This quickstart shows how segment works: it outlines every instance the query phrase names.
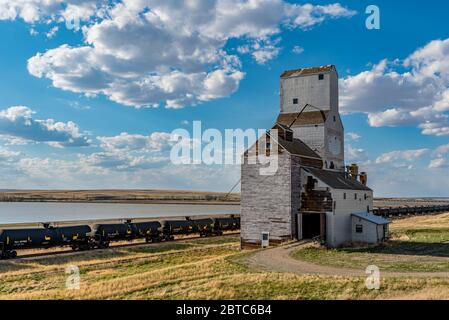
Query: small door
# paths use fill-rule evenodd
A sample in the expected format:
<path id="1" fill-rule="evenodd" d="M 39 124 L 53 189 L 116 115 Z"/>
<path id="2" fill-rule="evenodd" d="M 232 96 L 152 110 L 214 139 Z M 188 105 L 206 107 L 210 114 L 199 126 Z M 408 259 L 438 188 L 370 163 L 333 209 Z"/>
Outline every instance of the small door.
<path id="1" fill-rule="evenodd" d="M 262 248 L 266 248 L 269 247 L 269 232 L 262 232 L 261 235 L 261 244 Z"/>

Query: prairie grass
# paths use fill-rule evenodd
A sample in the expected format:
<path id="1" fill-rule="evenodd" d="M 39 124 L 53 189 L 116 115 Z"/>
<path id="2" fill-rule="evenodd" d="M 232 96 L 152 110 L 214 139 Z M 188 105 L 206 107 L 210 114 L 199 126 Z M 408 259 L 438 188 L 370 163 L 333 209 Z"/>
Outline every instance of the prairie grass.
<path id="1" fill-rule="evenodd" d="M 239 247 L 239 238 L 234 236 L 205 239 L 187 240 L 181 242 L 156 244 L 138 248 L 125 248 L 87 252 L 62 257 L 58 256 L 29 260 L 14 260 L 14 268 L 8 269 L 9 260 L 0 262 L 0 299 L 187 299 L 364 299 L 449 298 L 449 279 L 441 278 L 383 278 L 380 290 L 366 290 L 364 278 L 303 275 L 260 271 L 253 270 L 241 261 L 253 252 L 240 252 Z M 66 277 L 65 268 L 69 265 L 77 265 L 80 269 L 80 290 L 65 288 Z"/>

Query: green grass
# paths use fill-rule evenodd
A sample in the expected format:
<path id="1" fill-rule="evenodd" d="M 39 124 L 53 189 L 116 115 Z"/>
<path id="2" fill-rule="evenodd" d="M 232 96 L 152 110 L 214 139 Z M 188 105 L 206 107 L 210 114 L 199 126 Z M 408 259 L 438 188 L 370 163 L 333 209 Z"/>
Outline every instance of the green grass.
<path id="1" fill-rule="evenodd" d="M 449 271 L 449 229 L 443 228 L 425 229 L 395 230 L 396 239 L 404 235 L 410 240 L 395 240 L 383 245 L 375 246 L 364 248 L 348 248 L 330 249 L 311 247 L 298 250 L 291 253 L 294 258 L 322 265 L 356 269 L 365 268 L 369 265 L 377 265 L 381 270 L 411 272 L 444 272 Z"/>
<path id="2" fill-rule="evenodd" d="M 449 228 L 443 228 L 441 229 L 418 229 L 406 230 L 405 233 L 410 239 L 411 241 L 415 242 L 434 243 L 438 243 L 449 242 Z"/>

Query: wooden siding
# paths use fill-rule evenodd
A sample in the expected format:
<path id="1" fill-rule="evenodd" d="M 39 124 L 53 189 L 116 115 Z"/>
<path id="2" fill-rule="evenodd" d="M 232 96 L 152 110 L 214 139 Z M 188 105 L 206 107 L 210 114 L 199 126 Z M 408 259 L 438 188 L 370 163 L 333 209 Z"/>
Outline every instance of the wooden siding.
<path id="1" fill-rule="evenodd" d="M 293 156 L 288 153 L 281 153 L 278 158 L 278 169 L 275 175 L 267 176 L 260 175 L 259 170 L 262 165 L 258 164 L 249 164 L 246 157 L 242 163 L 241 178 L 241 234 L 242 248 L 253 245 L 260 244 L 261 232 L 270 232 L 270 243 L 274 243 L 292 239 L 296 231 L 295 226 L 295 215 L 298 211 L 299 205 L 300 181 L 300 169 L 299 158 Z"/>

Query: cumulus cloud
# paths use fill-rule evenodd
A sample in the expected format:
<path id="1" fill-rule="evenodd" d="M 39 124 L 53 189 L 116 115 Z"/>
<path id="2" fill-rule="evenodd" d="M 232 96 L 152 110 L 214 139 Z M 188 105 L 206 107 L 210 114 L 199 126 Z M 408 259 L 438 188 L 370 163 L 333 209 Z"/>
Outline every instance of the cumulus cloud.
<path id="1" fill-rule="evenodd" d="M 338 2 L 334 4 L 324 6 L 320 5 L 315 6 L 311 4 L 303 4 L 305 5 L 295 4 L 287 5 L 285 9 L 288 19 L 287 24 L 292 27 L 299 27 L 303 29 L 307 29 L 313 26 L 321 23 L 325 20 L 329 18 L 351 17 L 355 15 L 357 11 L 350 10 L 346 8 L 341 6 Z"/>
<path id="2" fill-rule="evenodd" d="M 303 47 L 296 45 L 298 46 L 294 46 L 292 50 L 293 53 L 296 54 L 300 54 L 304 52 L 304 48 L 301 48 Z"/>
<path id="3" fill-rule="evenodd" d="M 171 133 L 163 132 L 154 132 L 148 135 L 124 133 L 114 136 L 101 136 L 96 138 L 100 143 L 101 151 L 87 155 L 80 155 L 80 161 L 86 165 L 92 167 L 99 167 L 104 169 L 108 169 L 124 171 L 131 171 L 139 169 L 147 169 L 161 167 L 165 166 L 170 160 L 169 155 L 171 146 L 176 142 Z"/>
<path id="4" fill-rule="evenodd" d="M 88 135 L 81 132 L 77 124 L 71 121 L 67 122 L 58 122 L 52 119 L 41 120 L 33 118 L 34 111 L 26 106 L 15 106 L 4 110 L 0 111 L 0 135 L 11 141 L 22 141 L 43 142 L 58 147 L 71 147 L 88 146 L 90 142 Z"/>
<path id="5" fill-rule="evenodd" d="M 342 110 L 346 112 L 363 112 L 368 114 L 368 122 L 372 127 L 411 125 L 415 125 L 422 129 L 422 133 L 426 135 L 444 136 L 449 135 L 449 117 L 447 113 L 449 109 L 449 39 L 435 40 L 420 48 L 402 61 L 397 59 L 393 61 L 385 59 L 374 65 L 371 70 L 365 71 L 353 76 L 348 76 L 340 80 L 340 89 Z"/>
<path id="6" fill-rule="evenodd" d="M 429 149 L 417 149 L 415 150 L 399 150 L 386 153 L 385 153 L 381 155 L 376 159 L 376 163 L 378 164 L 385 163 L 389 163 L 400 160 L 412 161 L 425 155 L 429 153 Z"/>
<path id="7" fill-rule="evenodd" d="M 31 23 L 55 21 L 60 21 L 62 18 L 88 20 L 93 16 L 100 13 L 100 8 L 107 6 L 107 0 L 0 0 L 0 20 L 10 20 L 21 19 L 27 23 Z"/>
<path id="8" fill-rule="evenodd" d="M 437 156 L 442 156 L 448 153 L 449 153 L 449 144 L 445 144 L 440 146 L 435 149 L 434 154 L 439 155 Z"/>
<path id="9" fill-rule="evenodd" d="M 448 161 L 444 158 L 437 158 L 432 160 L 431 160 L 429 164 L 429 168 L 445 168 L 449 167 L 449 165 Z"/>
<path id="10" fill-rule="evenodd" d="M 170 133 L 162 132 L 155 132 L 147 136 L 138 134 L 131 134 L 124 132 L 119 135 L 115 136 L 103 137 L 97 137 L 97 139 L 101 141 L 101 147 L 106 150 L 111 152 L 126 151 L 131 151 L 135 150 L 142 151 L 152 151 L 159 152 L 168 149 L 174 143 L 172 140 L 172 136 Z"/>
<path id="11" fill-rule="evenodd" d="M 15 152 L 4 148 L 0 147 L 0 161 L 12 161 L 15 157 L 19 156 L 20 153 L 19 152 Z"/>
<path id="12" fill-rule="evenodd" d="M 347 161 L 352 162 L 358 163 L 359 162 L 363 162 L 367 160 L 368 158 L 365 150 L 360 148 L 353 147 L 352 145 L 348 144 L 345 150 L 345 156 Z"/>
<path id="13" fill-rule="evenodd" d="M 113 1 L 106 5 L 100 1 L 77 0 L 69 2 L 70 6 L 93 6 L 95 19 L 83 26 L 84 44 L 76 47 L 65 45 L 37 54 L 28 60 L 28 70 L 33 76 L 49 79 L 55 87 L 91 96 L 103 94 L 113 101 L 124 105 L 138 107 L 155 107 L 163 105 L 169 108 L 178 108 L 228 96 L 236 91 L 244 75 L 239 57 L 230 53 L 231 49 L 226 46 L 231 38 L 242 42 L 235 52 L 242 54 L 250 54 L 257 63 L 264 64 L 276 57 L 280 51 L 278 34 L 283 27 L 307 29 L 328 19 L 352 16 L 356 13 L 337 4 L 321 6 L 291 4 L 281 0 L 233 0 L 191 1 L 133 0 Z M 39 16 L 66 16 L 69 5 L 62 12 L 52 7 L 47 10 L 45 5 Z M 17 13 L 4 16 L 10 19 L 23 16 Z M 35 7 L 39 8 L 40 1 L 34 1 Z M 25 20 L 36 21 L 37 17 Z"/>
<path id="14" fill-rule="evenodd" d="M 357 141 L 361 139 L 363 137 L 357 133 L 353 132 L 348 132 L 346 135 L 349 140 L 352 141 Z"/>

